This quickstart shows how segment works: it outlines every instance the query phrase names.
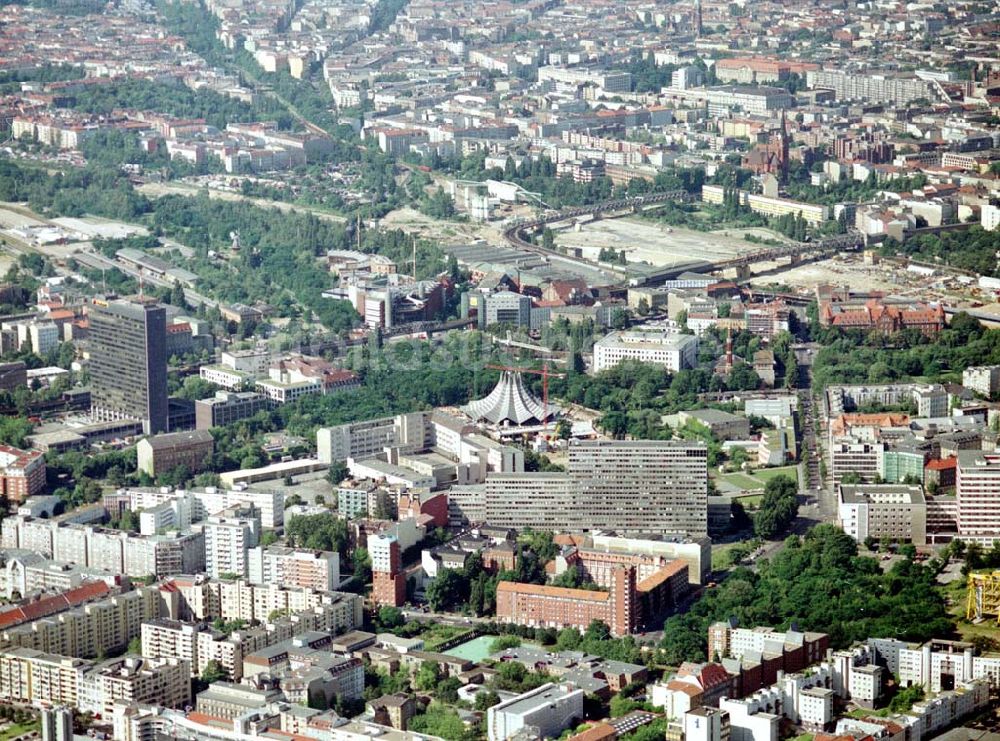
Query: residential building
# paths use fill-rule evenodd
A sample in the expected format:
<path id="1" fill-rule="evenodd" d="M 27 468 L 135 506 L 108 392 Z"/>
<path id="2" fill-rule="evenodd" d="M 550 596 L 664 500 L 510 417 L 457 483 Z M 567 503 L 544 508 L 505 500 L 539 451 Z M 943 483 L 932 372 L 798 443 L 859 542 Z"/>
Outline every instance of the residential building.
<path id="1" fill-rule="evenodd" d="M 131 703 L 153 704 L 169 708 L 184 707 L 191 702 L 191 672 L 187 661 L 173 657 L 158 659 L 149 659 L 137 656 L 125 656 L 104 662 L 94 667 L 82 677 L 78 692 L 80 700 L 79 710 L 108 718 L 113 713 L 115 705 L 120 702 Z"/>
<path id="2" fill-rule="evenodd" d="M 81 659 L 48 653 L 30 648 L 9 648 L 0 652 L 0 696 L 11 702 L 24 704 L 79 706 L 79 688 L 85 672 L 90 667 L 90 663 Z"/>
<path id="3" fill-rule="evenodd" d="M 92 304 L 89 314 L 90 324 L 89 332 L 92 415 L 99 421 L 134 419 L 142 421 L 144 434 L 154 434 L 167 431 L 168 423 L 166 360 L 166 323 L 164 307 L 153 303 L 115 301 L 105 304 Z"/>
<path id="4" fill-rule="evenodd" d="M 257 546 L 249 550 L 249 581 L 259 584 L 278 584 L 288 587 L 299 587 L 324 591 L 336 590 L 340 582 L 339 553 L 333 552 L 298 549 L 273 545 L 268 547 Z"/>
<path id="5" fill-rule="evenodd" d="M 811 88 L 823 88 L 833 90 L 836 100 L 847 101 L 858 100 L 888 103 L 903 106 L 920 99 L 933 100 L 937 97 L 931 92 L 931 85 L 928 81 L 915 77 L 880 74 L 852 73 L 838 70 L 809 70 L 806 74 L 807 85 Z"/>
<path id="6" fill-rule="evenodd" d="M 6 445 L 0 445 L 0 495 L 7 497 L 11 502 L 21 502 L 43 490 L 46 485 L 46 466 L 43 452 L 36 450 L 22 450 Z"/>
<path id="7" fill-rule="evenodd" d="M 1000 365 L 968 367 L 963 372 L 962 385 L 971 390 L 976 392 L 989 399 L 994 397 L 1000 390 Z"/>
<path id="8" fill-rule="evenodd" d="M 73 709 L 65 706 L 44 707 L 40 711 L 41 729 L 40 727 L 40 741 L 73 741 Z"/>
<path id="9" fill-rule="evenodd" d="M 224 574 L 234 574 L 245 578 L 249 570 L 249 551 L 258 545 L 261 533 L 261 523 L 260 512 L 252 505 L 238 505 L 227 508 L 216 514 L 208 517 L 204 526 L 206 555 L 206 571 L 210 576 L 219 577 Z"/>
<path id="10" fill-rule="evenodd" d="M 373 585 L 372 599 L 376 605 L 401 606 L 406 601 L 406 575 L 403 571 L 401 559 L 402 555 L 399 539 L 396 535 L 389 533 L 379 533 L 368 537 L 368 550 L 372 559 Z"/>

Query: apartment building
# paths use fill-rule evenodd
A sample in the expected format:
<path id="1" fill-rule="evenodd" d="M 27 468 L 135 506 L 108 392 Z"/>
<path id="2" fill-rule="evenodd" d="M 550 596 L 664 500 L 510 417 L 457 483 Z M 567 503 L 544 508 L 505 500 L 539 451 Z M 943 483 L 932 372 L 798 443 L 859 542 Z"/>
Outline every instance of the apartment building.
<path id="1" fill-rule="evenodd" d="M 402 550 L 398 535 L 391 533 L 379 533 L 368 537 L 368 549 L 372 560 L 373 582 L 373 601 L 380 606 L 400 606 L 406 601 L 406 576 L 402 569 Z"/>
<path id="2" fill-rule="evenodd" d="M 110 660 L 93 667 L 82 676 L 78 691 L 80 711 L 93 713 L 102 717 L 111 717 L 117 703 L 140 703 L 172 708 L 188 706 L 191 701 L 191 671 L 186 661 L 173 657 L 155 659 L 133 656 L 127 656 Z"/>
<path id="3" fill-rule="evenodd" d="M 926 503 L 921 486 L 897 485 L 842 485 L 838 486 L 838 509 L 840 524 L 844 531 L 858 542 L 863 542 L 870 537 L 883 541 L 908 542 L 918 545 L 926 545 Z"/>
<path id="4" fill-rule="evenodd" d="M 260 512 L 252 505 L 237 504 L 207 518 L 204 526 L 206 557 L 206 572 L 213 577 L 218 577 L 224 574 L 234 574 L 245 578 L 249 570 L 249 551 L 260 543 L 261 523 Z"/>
<path id="5" fill-rule="evenodd" d="M 339 554 L 335 552 L 319 551 L 284 547 L 272 545 L 266 548 L 259 546 L 250 549 L 248 553 L 248 579 L 254 584 L 278 584 L 288 587 L 299 587 L 322 591 L 335 590 L 340 584 Z"/>
<path id="6" fill-rule="evenodd" d="M 189 624 L 166 618 L 159 618 L 143 622 L 141 628 L 142 656 L 152 659 L 163 659 L 173 657 L 180 659 L 189 672 L 189 677 L 200 676 L 210 661 L 217 662 L 229 676 L 237 680 L 241 679 L 244 646 L 238 635 L 227 636 L 203 623 Z"/>
<path id="7" fill-rule="evenodd" d="M 79 706 L 79 687 L 91 663 L 78 658 L 52 654 L 29 648 L 11 648 L 0 652 L 0 696 L 12 702 L 26 704 Z"/>
<path id="8" fill-rule="evenodd" d="M 968 367 L 963 371 L 962 382 L 963 386 L 987 398 L 993 398 L 1000 390 L 1000 365 Z"/>
<path id="9" fill-rule="evenodd" d="M 852 73 L 836 70 L 811 70 L 806 73 L 806 84 L 811 88 L 823 88 L 832 90 L 837 100 L 846 101 L 859 100 L 888 103 L 903 106 L 920 99 L 934 100 L 930 82 L 916 77 L 906 77 L 875 74 Z"/>
<path id="10" fill-rule="evenodd" d="M 614 636 L 628 635 L 637 628 L 639 617 L 639 599 L 636 587 L 636 570 L 632 565 L 615 570 L 609 591 L 596 591 L 500 581 L 497 588 L 497 606 L 496 613 L 498 622 L 535 627 L 576 628 L 582 632 L 594 619 L 608 624 Z"/>
<path id="11" fill-rule="evenodd" d="M 209 516 L 236 505 L 252 506 L 259 511 L 262 528 L 277 528 L 284 524 L 283 496 L 280 490 L 239 489 L 223 489 L 215 487 L 208 487 L 203 490 L 174 490 L 167 487 L 153 489 L 133 488 L 120 490 L 120 494 L 128 496 L 130 507 L 135 511 L 148 510 L 164 503 L 184 498 L 190 498 L 191 522 L 201 522 Z"/>
<path id="12" fill-rule="evenodd" d="M 36 450 L 21 450 L 8 445 L 0 445 L 0 495 L 5 496 L 12 502 L 20 502 L 42 491 L 46 484 L 46 467 L 43 452 Z"/>
<path id="13" fill-rule="evenodd" d="M 70 605 L 64 604 L 43 616 L 24 615 L 24 619 L 5 628 L 0 636 L 0 646 L 22 647 L 67 656 L 93 657 L 105 652 L 124 649 L 130 640 L 140 635 L 142 622 L 159 617 L 167 611 L 162 596 L 156 587 L 140 587 L 135 590 L 93 601 L 69 609 Z M 105 590 L 107 585 L 99 583 Z"/>

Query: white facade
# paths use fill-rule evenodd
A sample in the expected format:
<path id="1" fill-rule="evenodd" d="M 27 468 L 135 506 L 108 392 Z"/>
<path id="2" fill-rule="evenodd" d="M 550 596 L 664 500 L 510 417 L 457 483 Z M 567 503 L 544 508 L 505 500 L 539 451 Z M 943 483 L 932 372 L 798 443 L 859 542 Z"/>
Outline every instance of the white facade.
<path id="1" fill-rule="evenodd" d="M 504 741 L 527 726 L 537 728 L 541 738 L 556 738 L 564 730 L 573 726 L 583 718 L 584 691 L 567 685 L 557 685 L 549 683 L 493 706 L 487 710 L 487 734 L 489 741 Z"/>
<path id="2" fill-rule="evenodd" d="M 660 365 L 673 372 L 694 366 L 697 362 L 698 342 L 695 336 L 669 332 L 643 332 L 629 331 L 610 333 L 596 342 L 594 346 L 594 371 L 598 372 L 612 368 L 623 360 L 630 359 Z"/>
<path id="3" fill-rule="evenodd" d="M 258 545 L 260 534 L 260 520 L 259 513 L 254 507 L 242 508 L 237 506 L 209 517 L 204 527 L 206 555 L 206 572 L 215 578 L 223 574 L 235 574 L 246 578 L 249 568 L 248 556 L 250 549 Z"/>
<path id="4" fill-rule="evenodd" d="M 290 587 L 303 587 L 326 591 L 336 590 L 340 582 L 339 554 L 335 552 L 319 551 L 278 547 L 265 548 L 257 546 L 249 550 L 248 557 L 249 581 L 258 584 L 279 584 Z"/>
<path id="5" fill-rule="evenodd" d="M 962 382 L 963 386 L 988 398 L 993 397 L 1000 389 L 1000 365 L 968 367 L 963 371 Z"/>

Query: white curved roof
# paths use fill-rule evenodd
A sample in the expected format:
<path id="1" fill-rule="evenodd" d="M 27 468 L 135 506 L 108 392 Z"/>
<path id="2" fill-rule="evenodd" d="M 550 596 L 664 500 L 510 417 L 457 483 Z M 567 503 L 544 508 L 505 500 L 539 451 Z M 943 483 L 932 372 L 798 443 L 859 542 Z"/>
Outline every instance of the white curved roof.
<path id="1" fill-rule="evenodd" d="M 521 373 L 504 371 L 499 382 L 488 396 L 471 402 L 462 409 L 475 421 L 485 420 L 494 424 L 501 424 L 505 422 L 521 425 L 530 422 L 544 422 L 546 417 L 544 405 L 525 387 Z M 548 418 L 554 417 L 555 408 L 550 404 L 548 411 Z"/>

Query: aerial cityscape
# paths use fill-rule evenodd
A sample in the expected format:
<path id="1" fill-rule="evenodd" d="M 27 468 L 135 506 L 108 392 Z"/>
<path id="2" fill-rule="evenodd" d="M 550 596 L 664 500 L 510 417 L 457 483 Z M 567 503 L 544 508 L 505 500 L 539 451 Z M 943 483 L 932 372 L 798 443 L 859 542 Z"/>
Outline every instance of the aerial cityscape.
<path id="1" fill-rule="evenodd" d="M 164 0 L 14 0 L 0 9 L 0 741 L 1000 741 L 1000 0 Z"/>

